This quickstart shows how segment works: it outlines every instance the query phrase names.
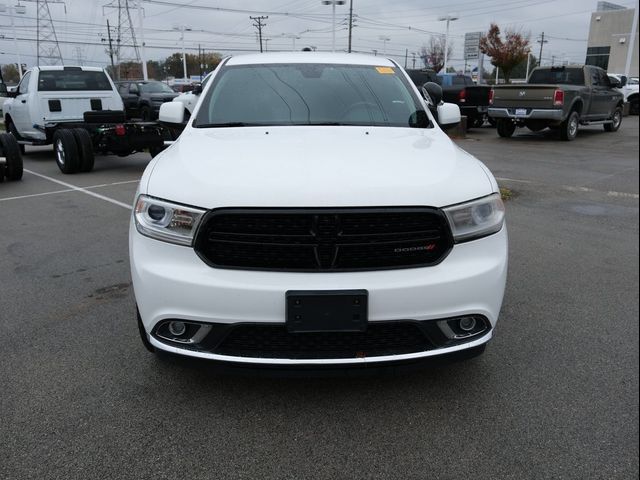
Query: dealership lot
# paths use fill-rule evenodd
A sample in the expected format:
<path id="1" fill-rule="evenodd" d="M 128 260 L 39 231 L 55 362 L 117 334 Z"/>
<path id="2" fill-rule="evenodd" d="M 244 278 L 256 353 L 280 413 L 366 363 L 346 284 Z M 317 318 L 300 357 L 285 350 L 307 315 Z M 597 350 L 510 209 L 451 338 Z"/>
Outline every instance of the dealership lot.
<path id="1" fill-rule="evenodd" d="M 144 350 L 138 338 L 128 266 L 127 228 L 137 180 L 150 159 L 148 154 L 97 159 L 94 173 L 62 176 L 49 149 L 27 149 L 24 181 L 0 184 L 0 329 L 1 367 L 0 478 L 502 478 L 635 478 L 638 474 L 638 117 L 626 117 L 619 133 L 604 133 L 601 127 L 583 128 L 573 143 L 560 142 L 548 133 L 534 134 L 522 129 L 511 140 L 499 139 L 493 129 L 474 130 L 458 144 L 485 162 L 510 194 L 507 207 L 511 254 L 507 293 L 495 337 L 482 357 L 463 363 L 416 372 L 351 378 L 269 378 L 220 374 L 201 364 L 177 364 L 159 360 Z"/>

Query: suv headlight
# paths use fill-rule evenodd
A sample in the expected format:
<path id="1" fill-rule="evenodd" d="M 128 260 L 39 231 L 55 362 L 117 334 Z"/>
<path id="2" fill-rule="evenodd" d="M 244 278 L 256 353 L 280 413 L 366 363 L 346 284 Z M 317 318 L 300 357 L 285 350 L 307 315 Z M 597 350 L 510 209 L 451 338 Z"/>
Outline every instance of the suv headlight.
<path id="1" fill-rule="evenodd" d="M 504 222 L 505 210 L 501 197 L 499 193 L 494 194 L 465 203 L 447 207 L 443 209 L 447 217 L 456 243 L 459 243 L 487 236 L 497 232 L 502 228 Z"/>
<path id="2" fill-rule="evenodd" d="M 134 212 L 134 219 L 137 230 L 143 235 L 159 240 L 180 245 L 191 246 L 195 232 L 205 211 L 191 207 L 176 204 L 144 195 L 139 195 Z"/>

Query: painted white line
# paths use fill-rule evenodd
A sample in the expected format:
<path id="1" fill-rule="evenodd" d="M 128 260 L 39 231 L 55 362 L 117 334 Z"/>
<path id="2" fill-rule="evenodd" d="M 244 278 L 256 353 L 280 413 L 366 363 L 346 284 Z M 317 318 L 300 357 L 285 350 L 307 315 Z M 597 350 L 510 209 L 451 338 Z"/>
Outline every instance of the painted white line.
<path id="1" fill-rule="evenodd" d="M 541 185 L 549 187 L 554 187 L 573 192 L 583 192 L 587 193 L 590 192 L 604 194 L 611 197 L 623 198 L 640 199 L 640 195 L 638 194 L 625 192 L 611 191 L 603 191 L 587 187 L 581 186 L 560 185 L 556 185 L 539 182 L 501 177 L 496 177 L 496 180 L 501 181 Z"/>
<path id="2" fill-rule="evenodd" d="M 59 190 L 19 196 L 0 198 L 0 202 L 14 200 L 43 196 L 51 195 L 55 194 L 66 193 L 76 191 L 75 189 L 66 189 L 62 190 Z M 125 184 L 134 183 L 138 183 L 140 180 L 132 180 L 130 181 L 125 181 L 94 185 L 85 187 L 82 187 L 88 190 L 93 189 Z"/>
<path id="3" fill-rule="evenodd" d="M 50 181 L 66 187 L 72 190 L 84 193 L 88 195 L 127 209 L 131 211 L 132 206 L 123 202 L 104 196 L 81 187 L 76 186 L 36 172 L 24 168 L 24 171 L 31 174 Z"/>

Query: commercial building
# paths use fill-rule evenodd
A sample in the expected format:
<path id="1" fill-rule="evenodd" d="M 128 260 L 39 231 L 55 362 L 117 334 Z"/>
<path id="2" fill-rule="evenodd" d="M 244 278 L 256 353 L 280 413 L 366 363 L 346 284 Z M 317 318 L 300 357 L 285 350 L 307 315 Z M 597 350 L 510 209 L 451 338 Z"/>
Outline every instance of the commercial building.
<path id="1" fill-rule="evenodd" d="M 633 48 L 629 74 L 637 77 L 639 68 L 638 63 L 638 26 L 636 20 L 634 36 L 636 42 L 632 42 L 631 32 L 634 25 L 634 19 L 635 9 L 631 9 L 608 2 L 598 2 L 597 11 L 592 13 L 591 19 L 586 58 L 585 63 L 589 65 L 597 65 L 612 73 L 624 73 L 629 49 Z"/>

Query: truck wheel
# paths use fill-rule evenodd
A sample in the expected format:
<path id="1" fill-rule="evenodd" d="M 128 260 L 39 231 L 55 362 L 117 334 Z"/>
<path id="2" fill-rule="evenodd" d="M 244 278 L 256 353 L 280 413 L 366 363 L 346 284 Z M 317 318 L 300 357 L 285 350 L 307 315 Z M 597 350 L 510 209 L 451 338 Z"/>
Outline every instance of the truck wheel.
<path id="1" fill-rule="evenodd" d="M 4 167 L 5 172 L 4 173 L 8 180 L 20 180 L 23 175 L 23 163 L 20 151 L 19 145 L 13 135 L 6 133 L 0 133 L 0 150 L 5 158 L 6 159 L 6 163 Z"/>
<path id="2" fill-rule="evenodd" d="M 578 112 L 574 110 L 570 114 L 568 118 L 561 124 L 560 131 L 560 138 L 565 141 L 571 141 L 575 139 L 577 135 L 579 124 L 579 116 Z"/>
<path id="3" fill-rule="evenodd" d="M 497 124 L 497 131 L 499 136 L 504 138 L 508 138 L 512 136 L 515 132 L 516 126 L 512 121 L 503 119 L 498 119 Z"/>
<path id="4" fill-rule="evenodd" d="M 6 131 L 11 134 L 12 134 L 15 139 L 18 140 L 20 139 L 20 136 L 13 122 L 9 121 L 6 125 Z M 23 156 L 25 153 L 25 146 L 21 144 L 19 144 L 18 143 L 20 152 Z"/>
<path id="5" fill-rule="evenodd" d="M 72 132 L 74 136 L 79 154 L 79 172 L 90 172 L 93 168 L 95 159 L 91 137 L 87 130 L 83 128 L 73 128 Z"/>
<path id="6" fill-rule="evenodd" d="M 629 110 L 629 114 L 632 115 L 639 115 L 639 101 L 638 96 L 630 100 Z"/>
<path id="7" fill-rule="evenodd" d="M 80 166 L 80 158 L 74 134 L 70 129 L 60 129 L 55 131 L 53 138 L 54 151 L 57 164 L 62 173 L 69 174 L 78 173 Z"/>
<path id="8" fill-rule="evenodd" d="M 607 132 L 614 132 L 618 130 L 621 124 L 622 120 L 622 108 L 617 106 L 613 113 L 612 118 L 612 123 L 604 124 L 604 130 Z"/>

